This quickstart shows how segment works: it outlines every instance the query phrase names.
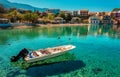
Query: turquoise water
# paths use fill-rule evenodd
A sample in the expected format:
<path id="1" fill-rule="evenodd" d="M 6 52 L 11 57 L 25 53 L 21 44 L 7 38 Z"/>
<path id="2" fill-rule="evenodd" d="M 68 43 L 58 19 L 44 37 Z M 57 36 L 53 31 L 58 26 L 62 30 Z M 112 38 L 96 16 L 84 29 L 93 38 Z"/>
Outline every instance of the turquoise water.
<path id="1" fill-rule="evenodd" d="M 16 29 L 4 30 L 0 30 L 0 77 L 120 77 L 120 33 L 115 30 L 114 31 L 111 27 L 113 26 L 101 26 L 97 25 L 99 26 L 72 26 L 66 27 L 68 26 L 60 27 L 46 27 L 27 29 Z M 75 60 L 73 61 L 69 61 L 57 63 L 52 64 L 33 67 L 31 67 L 26 70 L 22 69 L 18 66 L 14 67 L 16 66 L 11 65 L 10 61 L 10 57 L 14 55 L 17 55 L 21 49 L 26 48 L 30 48 L 36 50 L 42 48 L 52 47 L 61 45 L 65 45 L 68 44 L 72 44 L 76 46 L 76 49 L 70 51 L 69 53 L 74 54 L 75 56 Z M 57 38 L 60 37 L 60 39 Z"/>

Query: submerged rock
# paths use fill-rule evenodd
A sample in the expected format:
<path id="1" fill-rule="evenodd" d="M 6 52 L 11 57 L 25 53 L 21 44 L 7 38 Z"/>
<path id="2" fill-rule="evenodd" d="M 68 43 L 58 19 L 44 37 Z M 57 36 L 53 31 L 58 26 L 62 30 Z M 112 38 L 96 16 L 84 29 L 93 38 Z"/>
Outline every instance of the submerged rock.
<path id="1" fill-rule="evenodd" d="M 59 39 L 62 37 L 58 36 L 58 40 Z"/>
<path id="2" fill-rule="evenodd" d="M 98 74 L 100 72 L 104 70 L 100 68 L 95 68 L 93 69 L 92 70 L 94 74 Z"/>
<path id="3" fill-rule="evenodd" d="M 7 45 L 12 45 L 10 43 Z"/>

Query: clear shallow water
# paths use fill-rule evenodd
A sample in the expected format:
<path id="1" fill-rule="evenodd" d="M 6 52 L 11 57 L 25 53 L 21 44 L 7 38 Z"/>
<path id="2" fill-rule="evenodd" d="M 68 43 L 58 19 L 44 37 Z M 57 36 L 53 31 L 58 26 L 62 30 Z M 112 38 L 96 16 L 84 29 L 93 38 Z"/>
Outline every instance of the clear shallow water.
<path id="1" fill-rule="evenodd" d="M 74 26 L 70 27 L 45 27 L 41 28 L 25 29 L 0 30 L 0 77 L 44 77 L 48 76 L 53 77 L 100 77 L 120 77 L 120 33 L 116 31 L 111 29 L 111 26 L 88 26 L 90 27 L 84 26 Z M 12 66 L 10 62 L 10 57 L 14 55 L 17 55 L 21 49 L 25 48 L 29 48 L 37 50 L 38 49 L 43 48 L 52 47 L 60 45 L 64 45 L 67 44 L 72 44 L 76 46 L 76 49 L 70 51 L 69 53 L 73 53 L 75 56 L 75 60 L 73 61 L 63 62 L 46 65 L 34 67 L 32 67 L 26 70 L 24 70 L 19 67 Z M 80 65 L 84 63 L 84 66 Z M 57 38 L 60 37 L 60 39 Z"/>

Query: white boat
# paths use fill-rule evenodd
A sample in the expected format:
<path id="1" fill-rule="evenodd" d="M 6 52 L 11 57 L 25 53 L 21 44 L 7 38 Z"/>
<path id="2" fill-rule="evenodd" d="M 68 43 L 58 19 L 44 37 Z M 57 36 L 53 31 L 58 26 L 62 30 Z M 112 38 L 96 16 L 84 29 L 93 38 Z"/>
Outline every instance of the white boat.
<path id="1" fill-rule="evenodd" d="M 60 46 L 56 47 L 43 49 L 35 51 L 32 52 L 27 55 L 27 56 L 23 59 L 29 63 L 32 62 L 43 60 L 54 57 L 61 55 L 65 53 L 70 50 L 74 49 L 76 47 L 72 45 L 63 45 L 65 46 Z"/>
<path id="2" fill-rule="evenodd" d="M 0 18 L 0 27 L 10 27 L 12 25 L 9 23 L 9 19 L 4 18 Z"/>

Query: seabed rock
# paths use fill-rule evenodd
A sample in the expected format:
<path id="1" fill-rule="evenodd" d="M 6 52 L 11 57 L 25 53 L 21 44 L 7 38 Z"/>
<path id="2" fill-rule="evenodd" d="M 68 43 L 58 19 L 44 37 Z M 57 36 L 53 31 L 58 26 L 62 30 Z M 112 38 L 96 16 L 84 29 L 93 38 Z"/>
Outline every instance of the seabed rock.
<path id="1" fill-rule="evenodd" d="M 94 74 L 98 74 L 100 72 L 104 70 L 100 68 L 95 68 L 93 69 L 92 70 Z"/>

